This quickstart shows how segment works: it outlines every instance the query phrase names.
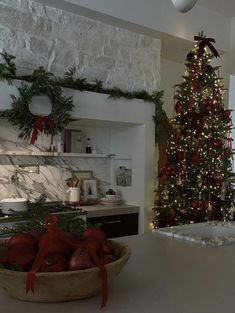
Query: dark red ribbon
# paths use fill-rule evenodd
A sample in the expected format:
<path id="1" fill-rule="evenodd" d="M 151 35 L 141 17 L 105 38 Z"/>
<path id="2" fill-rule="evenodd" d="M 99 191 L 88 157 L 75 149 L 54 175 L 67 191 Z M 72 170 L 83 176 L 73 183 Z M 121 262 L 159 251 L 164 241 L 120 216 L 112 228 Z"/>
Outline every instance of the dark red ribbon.
<path id="1" fill-rule="evenodd" d="M 47 126 L 51 134 L 51 143 L 52 145 L 54 136 L 55 132 L 55 128 L 54 123 L 48 116 L 39 116 L 35 115 L 34 120 L 34 127 L 31 138 L 30 144 L 34 144 L 38 137 L 38 133 L 41 132 L 43 132 L 43 129 L 44 125 Z"/>
<path id="2" fill-rule="evenodd" d="M 218 52 L 212 44 L 213 43 L 215 43 L 215 39 L 213 38 L 207 38 L 199 36 L 194 36 L 194 41 L 198 41 L 199 43 L 198 57 L 202 57 L 204 53 L 204 48 L 207 46 L 209 48 L 216 58 L 219 57 L 220 57 Z"/>

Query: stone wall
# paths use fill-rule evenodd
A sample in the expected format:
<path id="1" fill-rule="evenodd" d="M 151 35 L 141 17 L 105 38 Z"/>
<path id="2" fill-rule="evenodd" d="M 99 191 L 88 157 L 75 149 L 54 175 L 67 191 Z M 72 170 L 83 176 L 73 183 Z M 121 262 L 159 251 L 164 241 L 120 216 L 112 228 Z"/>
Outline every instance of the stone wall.
<path id="1" fill-rule="evenodd" d="M 107 87 L 117 86 L 124 89 L 133 90 L 145 89 L 150 92 L 159 89 L 160 79 L 160 56 L 161 42 L 157 39 L 116 27 L 91 19 L 58 9 L 45 6 L 39 3 L 29 0 L 2 0 L 0 3 L 0 51 L 4 50 L 12 54 L 17 56 L 17 64 L 21 69 L 23 73 L 27 72 L 36 66 L 43 66 L 57 75 L 62 75 L 70 66 L 77 66 L 79 75 L 87 78 L 91 81 L 96 78 L 102 80 Z"/>

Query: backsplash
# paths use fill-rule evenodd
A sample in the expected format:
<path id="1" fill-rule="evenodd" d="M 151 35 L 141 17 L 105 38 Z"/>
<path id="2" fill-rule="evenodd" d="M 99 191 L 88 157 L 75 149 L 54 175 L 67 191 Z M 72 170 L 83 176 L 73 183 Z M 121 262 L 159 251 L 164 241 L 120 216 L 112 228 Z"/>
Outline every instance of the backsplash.
<path id="1" fill-rule="evenodd" d="M 109 187 L 110 179 L 110 163 L 108 159 L 102 158 L 53 157 L 29 156 L 18 156 L 0 155 L 0 200 L 15 194 L 21 197 L 26 197 L 30 200 L 36 199 L 43 193 L 47 195 L 48 200 L 55 201 L 62 200 L 66 200 L 67 196 L 65 181 L 67 178 L 71 177 L 73 171 L 78 170 L 91 170 L 98 181 L 99 193 L 102 194 Z M 12 127 L 6 119 L 0 119 L 0 153 L 6 151 L 14 151 L 19 150 L 23 151 L 38 152 L 43 148 L 43 144 L 46 148 L 48 140 L 46 137 L 39 139 L 40 147 L 30 145 L 25 141 L 18 139 L 18 133 L 17 128 Z M 19 174 L 19 180 L 17 185 L 13 184 L 10 178 L 14 173 L 16 166 L 20 164 L 36 164 L 38 161 L 40 169 L 40 174 L 32 173 L 27 173 Z"/>

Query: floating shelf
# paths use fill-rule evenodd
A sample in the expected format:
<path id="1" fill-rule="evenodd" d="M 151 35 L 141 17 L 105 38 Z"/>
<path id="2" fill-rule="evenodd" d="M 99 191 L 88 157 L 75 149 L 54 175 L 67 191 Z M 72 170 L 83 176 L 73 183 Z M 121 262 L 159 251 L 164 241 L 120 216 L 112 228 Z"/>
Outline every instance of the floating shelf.
<path id="1" fill-rule="evenodd" d="M 49 152 L 39 152 L 21 151 L 2 151 L 1 153 L 0 151 L 0 156 L 30 156 L 45 157 L 43 156 L 50 157 L 71 157 L 90 158 L 108 158 L 108 155 L 104 154 L 96 154 L 78 153 L 67 153 Z"/>

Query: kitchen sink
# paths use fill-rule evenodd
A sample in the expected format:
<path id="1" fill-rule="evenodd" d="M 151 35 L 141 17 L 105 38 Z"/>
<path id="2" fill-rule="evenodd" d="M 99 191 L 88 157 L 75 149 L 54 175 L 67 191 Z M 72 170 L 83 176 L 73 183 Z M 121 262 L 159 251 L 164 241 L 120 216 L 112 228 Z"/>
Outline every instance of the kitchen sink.
<path id="1" fill-rule="evenodd" d="M 166 236 L 177 239 L 199 243 L 205 245 L 219 246 L 229 244 L 235 243 L 235 223 L 231 222 L 223 222 L 213 221 L 211 222 L 199 223 L 183 225 L 156 229 L 154 232 L 161 235 Z"/>

